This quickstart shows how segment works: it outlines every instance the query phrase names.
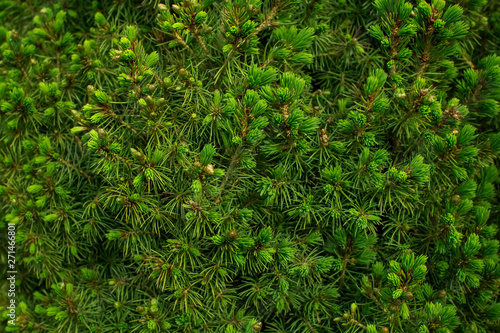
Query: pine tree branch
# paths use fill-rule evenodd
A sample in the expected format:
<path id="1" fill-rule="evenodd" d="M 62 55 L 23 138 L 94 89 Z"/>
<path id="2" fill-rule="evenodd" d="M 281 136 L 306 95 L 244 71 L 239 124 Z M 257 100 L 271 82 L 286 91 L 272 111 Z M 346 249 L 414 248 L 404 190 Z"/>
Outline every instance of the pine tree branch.
<path id="1" fill-rule="evenodd" d="M 243 148 L 243 146 L 242 145 L 237 148 L 237 149 L 233 155 L 232 155 L 230 164 L 227 170 L 223 181 L 219 187 L 219 193 L 220 191 L 219 197 L 216 201 L 216 205 L 220 203 L 222 199 L 222 194 L 233 171 L 239 161 L 239 157 L 241 152 Z"/>
<path id="2" fill-rule="evenodd" d="M 258 33 L 271 25 L 271 21 L 277 14 L 280 8 L 282 0 L 278 0 L 274 7 L 272 8 L 270 12 L 266 17 L 266 19 L 251 33 L 240 41 L 236 46 L 232 48 L 228 55 L 219 72 L 220 73 L 215 80 L 215 83 L 217 83 L 219 77 L 221 77 L 225 72 L 230 61 L 237 52 L 240 47 L 245 43 L 253 36 L 257 35 Z"/>
<path id="3" fill-rule="evenodd" d="M 137 130 L 136 130 L 122 119 L 109 107 L 108 108 L 107 106 L 106 111 L 115 121 L 117 121 L 123 126 L 134 133 L 134 134 L 138 134 Z"/>
<path id="4" fill-rule="evenodd" d="M 59 162 L 65 166 L 77 172 L 89 180 L 93 180 L 94 179 L 85 172 L 76 167 L 70 163 L 66 161 L 60 157 L 58 157 L 57 160 Z"/>
<path id="5" fill-rule="evenodd" d="M 376 305 L 388 315 L 389 315 L 389 311 L 384 307 L 372 292 L 372 290 L 371 289 L 367 291 L 367 295 L 373 300 Z"/>
<path id="6" fill-rule="evenodd" d="M 342 261 L 343 265 L 342 266 L 342 271 L 340 279 L 339 288 L 338 287 L 339 292 L 341 291 L 344 285 L 344 283 L 346 275 L 347 267 L 349 263 L 351 254 L 353 249 L 352 243 L 352 239 L 350 239 L 348 244 L 347 246 L 347 250 Z"/>
<path id="7" fill-rule="evenodd" d="M 192 49 L 182 38 L 177 32 L 178 31 L 174 31 L 173 33 L 175 37 L 177 42 L 181 43 L 191 54 L 195 55 L 194 51 Z"/>

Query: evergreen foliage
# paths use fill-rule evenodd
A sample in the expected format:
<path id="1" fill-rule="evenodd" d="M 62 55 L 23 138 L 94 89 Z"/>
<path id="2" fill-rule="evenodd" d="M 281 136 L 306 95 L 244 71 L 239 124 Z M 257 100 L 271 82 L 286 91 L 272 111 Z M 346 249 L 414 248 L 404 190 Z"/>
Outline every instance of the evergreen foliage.
<path id="1" fill-rule="evenodd" d="M 500 332 L 499 191 L 500 123 L 500 1 L 378 0 L 208 0 L 160 1 L 0 0 L 0 258 L 7 267 L 7 224 L 16 225 L 16 326 L 8 326 L 7 270 L 1 269 L 0 319 L 6 332 L 206 332 L 244 333 L 261 332 L 433 332 Z"/>

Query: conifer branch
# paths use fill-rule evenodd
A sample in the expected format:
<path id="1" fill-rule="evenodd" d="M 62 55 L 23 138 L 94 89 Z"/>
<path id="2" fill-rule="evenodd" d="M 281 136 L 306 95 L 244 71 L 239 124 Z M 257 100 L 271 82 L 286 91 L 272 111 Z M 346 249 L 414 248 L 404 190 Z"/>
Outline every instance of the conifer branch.
<path id="1" fill-rule="evenodd" d="M 101 2 L 95 7 L 80 0 L 8 1 L 1 15 L 0 92 L 0 229 L 7 241 L 0 243 L 0 260 L 17 281 L 0 281 L 1 290 L 15 290 L 15 298 L 1 293 L 0 304 L 15 304 L 16 311 L 6 309 L 0 323 L 9 331 L 101 332 L 325 332 L 422 332 L 495 331 L 500 323 L 499 275 L 499 236 L 495 219 L 499 210 L 500 106 L 500 24 L 495 6 L 474 0 L 460 5 L 441 0 L 307 1 L 177 1 L 166 4 L 145 0 L 131 7 L 130 1 Z"/>
<path id="2" fill-rule="evenodd" d="M 89 180 L 92 180 L 92 177 L 90 176 L 85 172 L 76 167 L 70 163 L 66 161 L 60 157 L 58 157 L 57 160 L 59 162 L 65 166 L 77 172 Z"/>

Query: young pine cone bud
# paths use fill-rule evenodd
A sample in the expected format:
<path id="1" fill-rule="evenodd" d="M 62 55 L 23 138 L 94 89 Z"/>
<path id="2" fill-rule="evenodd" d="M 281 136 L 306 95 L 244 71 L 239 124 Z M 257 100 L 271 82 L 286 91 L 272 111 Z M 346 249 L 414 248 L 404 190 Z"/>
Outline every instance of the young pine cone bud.
<path id="1" fill-rule="evenodd" d="M 429 90 L 430 89 L 420 89 L 419 92 L 422 96 L 424 96 L 428 94 Z"/>
<path id="2" fill-rule="evenodd" d="M 396 98 L 401 99 L 406 98 L 407 95 L 406 94 L 404 90 L 405 89 L 400 88 L 397 88 L 395 95 Z"/>
<path id="3" fill-rule="evenodd" d="M 236 231 L 233 230 L 229 231 L 228 236 L 228 238 L 231 240 L 235 240 L 237 238 L 238 234 Z"/>
<path id="4" fill-rule="evenodd" d="M 256 332 L 260 332 L 262 328 L 262 322 L 257 322 L 259 323 L 254 324 L 252 328 L 253 331 Z"/>
<path id="5" fill-rule="evenodd" d="M 209 165 L 206 165 L 203 169 L 204 172 L 210 175 L 213 175 L 214 173 L 214 168 L 212 164 L 207 164 Z"/>
<path id="6" fill-rule="evenodd" d="M 427 95 L 425 99 L 426 103 L 431 104 L 429 103 L 433 103 L 436 99 L 436 97 L 432 94 L 428 95 Z"/>
<path id="7" fill-rule="evenodd" d="M 100 128 L 97 130 L 98 136 L 99 134 L 99 139 L 104 140 L 106 140 L 107 136 L 107 135 L 106 131 L 102 128 Z"/>
<path id="8" fill-rule="evenodd" d="M 73 116 L 77 122 L 81 122 L 82 121 L 81 114 L 79 112 L 75 110 L 71 110 L 71 112 Z"/>
<path id="9" fill-rule="evenodd" d="M 130 151 L 135 158 L 139 159 L 143 156 L 142 153 L 133 148 L 130 148 Z"/>
<path id="10" fill-rule="evenodd" d="M 164 4 L 161 3 L 157 5 L 157 9 L 161 12 L 164 12 L 168 10 L 167 6 Z"/>
<path id="11" fill-rule="evenodd" d="M 87 92 L 91 95 L 93 95 L 95 91 L 95 87 L 91 85 L 88 85 L 87 88 Z"/>

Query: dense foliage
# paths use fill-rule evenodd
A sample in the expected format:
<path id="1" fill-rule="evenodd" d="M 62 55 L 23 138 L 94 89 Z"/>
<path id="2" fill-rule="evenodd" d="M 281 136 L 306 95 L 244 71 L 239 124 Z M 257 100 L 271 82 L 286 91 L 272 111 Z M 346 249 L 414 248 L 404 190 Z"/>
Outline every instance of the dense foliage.
<path id="1" fill-rule="evenodd" d="M 8 267 L 7 225 L 16 225 L 16 322 L 8 326 L 7 268 L 1 270 L 0 314 L 7 332 L 369 332 L 500 332 L 499 194 L 500 118 L 500 1 L 478 0 L 445 1 L 359 0 L 188 0 L 163 3 L 153 0 L 29 0 L 0 0 L 0 261 Z"/>

